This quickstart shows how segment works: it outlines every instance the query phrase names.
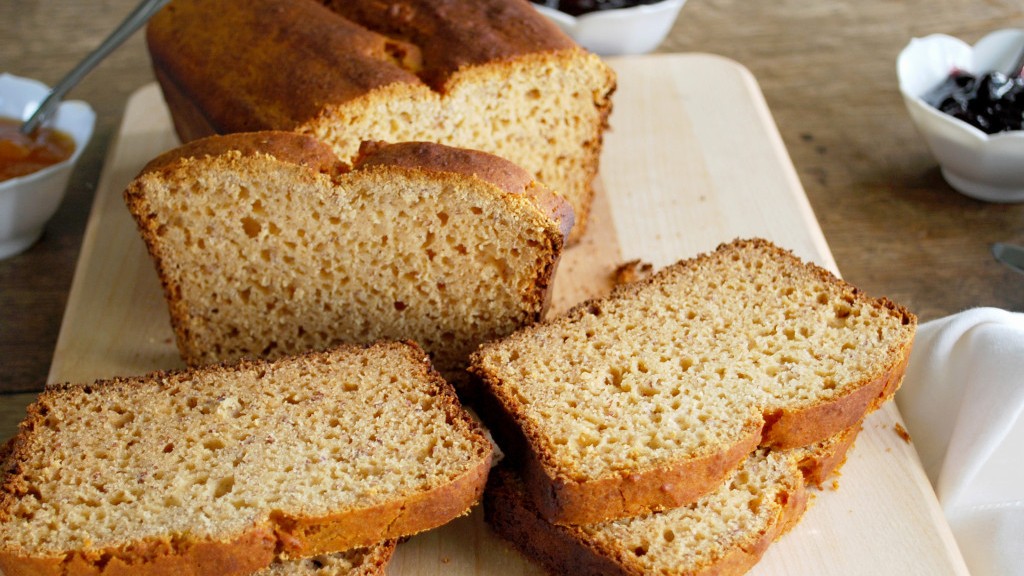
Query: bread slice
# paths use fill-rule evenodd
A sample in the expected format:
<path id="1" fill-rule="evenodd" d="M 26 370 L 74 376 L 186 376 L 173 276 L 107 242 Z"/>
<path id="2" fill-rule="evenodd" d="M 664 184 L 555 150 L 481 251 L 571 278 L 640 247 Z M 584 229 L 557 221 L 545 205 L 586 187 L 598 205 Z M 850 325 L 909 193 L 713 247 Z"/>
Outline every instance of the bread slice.
<path id="1" fill-rule="evenodd" d="M 873 299 L 822 269 L 765 240 L 737 240 L 709 254 L 675 264 L 644 280 L 618 286 L 607 298 L 585 302 L 563 316 L 486 345 L 474 354 L 470 370 L 481 378 L 485 394 L 478 410 L 505 453 L 520 457 L 526 484 L 543 516 L 557 523 L 580 524 L 597 522 L 683 505 L 713 490 L 756 447 L 796 448 L 819 442 L 862 421 L 864 415 L 892 396 L 902 379 L 917 321 L 911 312 L 885 299 Z"/>
<path id="2" fill-rule="evenodd" d="M 546 521 L 536 509 L 523 484 L 515 474 L 504 468 L 492 472 L 484 498 L 485 519 L 497 533 L 526 555 L 554 574 L 620 575 L 725 576 L 744 574 L 761 558 L 767 547 L 798 521 L 806 507 L 808 495 L 795 459 L 786 453 L 761 450 L 751 456 L 717 489 L 692 504 L 649 515 L 589 525 L 560 526 Z"/>
<path id="3" fill-rule="evenodd" d="M 572 218 L 570 206 L 515 165 L 489 154 L 426 143 L 367 145 L 351 171 L 327 147 L 311 137 L 284 131 L 215 136 L 193 142 L 154 159 L 126 189 L 125 198 L 160 274 L 182 358 L 192 366 L 247 357 L 275 358 L 343 343 L 367 343 L 382 339 L 414 339 L 431 354 L 436 368 L 455 385 L 464 380 L 469 353 L 484 341 L 496 338 L 541 319 L 548 305 L 553 277 Z"/>
<path id="4" fill-rule="evenodd" d="M 213 3 L 202 0 L 176 0 L 151 20 L 146 35 L 154 70 L 183 142 L 216 133 L 285 130 L 312 134 L 329 143 L 345 162 L 355 156 L 362 141 L 430 141 L 489 152 L 512 161 L 567 198 L 578 215 L 571 241 L 577 240 L 585 228 L 615 81 L 614 73 L 601 59 L 576 46 L 569 37 L 533 9 L 527 0 L 347 0 L 321 3 L 313 0 L 251 0 L 247 2 Z"/>
<path id="5" fill-rule="evenodd" d="M 461 407 L 452 388 L 433 371 L 424 352 L 413 344 L 384 342 L 363 348 L 346 347 L 269 362 L 245 361 L 193 370 L 48 388 L 31 407 L 12 445 L 0 491 L 0 569 L 7 574 L 123 573 L 144 574 L 249 574 L 278 560 L 294 560 L 368 546 L 433 528 L 469 511 L 481 495 L 491 462 L 492 446 L 473 419 Z"/>
<path id="6" fill-rule="evenodd" d="M 311 557 L 290 560 L 276 559 L 268 566 L 253 573 L 253 576 L 384 576 L 397 544 L 396 540 L 388 540 L 370 546 Z M 7 465 L 6 460 L 14 443 L 14 437 L 0 446 L 0 485 L 6 484 L 6 470 L 13 467 Z M 10 575 L 15 576 L 16 572 Z"/>

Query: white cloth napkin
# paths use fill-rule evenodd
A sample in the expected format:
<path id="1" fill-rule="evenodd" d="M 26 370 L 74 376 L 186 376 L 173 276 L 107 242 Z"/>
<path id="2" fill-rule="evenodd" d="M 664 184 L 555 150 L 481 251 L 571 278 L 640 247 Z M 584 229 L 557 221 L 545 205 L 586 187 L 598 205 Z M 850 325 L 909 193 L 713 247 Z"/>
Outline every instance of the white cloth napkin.
<path id="1" fill-rule="evenodd" d="M 965 559 L 973 576 L 1024 576 L 1024 314 L 991 308 L 977 308 L 920 325 L 904 382 L 895 399 Z"/>

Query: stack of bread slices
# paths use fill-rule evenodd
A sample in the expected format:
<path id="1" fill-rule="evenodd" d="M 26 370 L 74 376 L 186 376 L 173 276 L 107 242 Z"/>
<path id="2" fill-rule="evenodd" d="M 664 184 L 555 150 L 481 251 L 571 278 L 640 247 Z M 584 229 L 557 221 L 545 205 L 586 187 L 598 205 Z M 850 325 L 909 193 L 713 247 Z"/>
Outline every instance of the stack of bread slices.
<path id="1" fill-rule="evenodd" d="M 739 574 L 757 562 L 767 545 L 794 523 L 804 511 L 806 480 L 819 483 L 840 464 L 864 417 L 891 397 L 902 380 L 917 321 L 906 309 L 884 299 L 871 298 L 825 271 L 764 240 L 737 240 L 703 256 L 677 263 L 643 280 L 621 286 L 606 298 L 582 303 L 562 316 L 484 345 L 474 354 L 471 369 L 482 381 L 479 412 L 508 457 L 509 471 L 493 476 L 485 511 L 496 530 L 555 573 L 575 572 L 578 565 L 595 574 Z"/>
<path id="2" fill-rule="evenodd" d="M 556 574 L 742 574 L 804 513 L 809 485 L 820 484 L 840 466 L 865 416 L 891 397 L 901 381 L 917 322 L 909 311 L 883 298 L 871 298 L 825 271 L 764 240 L 736 240 L 579 305 L 560 317 L 545 319 L 558 260 L 583 232 L 615 78 L 599 58 L 583 52 L 522 0 L 260 0 L 234 4 L 174 0 L 152 21 L 148 36 L 154 67 L 183 145 L 152 160 L 126 188 L 125 198 L 160 277 L 185 370 L 50 386 L 32 406 L 16 437 L 0 450 L 0 570 L 7 574 L 382 575 L 398 541 L 466 514 L 482 498 L 489 525 L 537 564 Z M 495 469 L 489 430 L 505 458 Z"/>

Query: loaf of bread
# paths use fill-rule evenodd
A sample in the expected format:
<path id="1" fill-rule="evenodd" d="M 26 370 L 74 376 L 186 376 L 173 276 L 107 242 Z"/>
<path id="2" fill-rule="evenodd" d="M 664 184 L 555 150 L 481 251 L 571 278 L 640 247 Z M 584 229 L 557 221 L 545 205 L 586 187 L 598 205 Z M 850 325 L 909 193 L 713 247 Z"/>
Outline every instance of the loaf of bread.
<path id="1" fill-rule="evenodd" d="M 585 574 L 589 576 L 642 576 L 656 574 L 667 576 L 737 576 L 745 573 L 760 559 L 767 548 L 803 515 L 808 497 L 796 460 L 785 453 L 760 450 L 751 456 L 717 489 L 692 504 L 644 516 L 588 525 L 559 526 L 546 521 L 536 509 L 519 477 L 502 467 L 492 473 L 484 498 L 485 518 L 495 531 L 527 556 L 554 574 Z"/>
<path id="2" fill-rule="evenodd" d="M 541 319 L 546 309 L 556 267 L 573 214 L 567 203 L 512 163 L 489 154 L 428 143 L 365 146 L 353 170 L 338 161 L 331 150 L 312 137 L 289 132 L 261 132 L 215 136 L 195 141 L 154 159 L 128 187 L 124 195 L 160 274 L 182 358 L 191 366 L 246 357 L 274 358 L 342 343 L 366 343 L 382 339 L 413 339 L 430 353 L 437 369 L 457 387 L 465 380 L 468 356 L 478 345 Z"/>
<path id="3" fill-rule="evenodd" d="M 647 279 L 618 286 L 607 298 L 583 303 L 562 316 L 483 346 L 473 356 L 470 370 L 481 379 L 483 395 L 478 411 L 504 451 L 519 459 L 527 487 L 544 517 L 563 524 L 591 523 L 684 505 L 712 490 L 757 447 L 796 448 L 819 442 L 861 422 L 865 415 L 891 397 L 901 381 L 917 324 L 913 314 L 888 300 L 871 298 L 824 270 L 764 240 L 737 240 L 710 253 L 669 266 Z"/>
<path id="4" fill-rule="evenodd" d="M 524 167 L 538 180 L 567 197 L 577 214 L 573 240 L 583 233 L 616 78 L 600 58 L 581 49 L 523 0 L 346 0 L 324 4 L 313 0 L 253 0 L 245 2 L 213 3 L 202 0 L 175 0 L 149 22 L 147 40 L 153 66 L 177 130 L 183 142 L 216 133 L 283 129 L 311 134 L 329 143 L 343 160 L 350 161 L 363 141 L 430 141 L 494 153 Z"/>
<path id="5" fill-rule="evenodd" d="M 369 546 L 436 527 L 468 511 L 481 496 L 492 459 L 492 445 L 456 398 L 454 391 L 431 367 L 425 353 L 412 343 L 383 343 L 362 347 L 347 346 L 270 362 L 246 361 L 191 370 L 48 388 L 31 407 L 10 448 L 0 489 L 0 570 L 7 574 L 250 574 L 279 560 L 295 560 Z"/>

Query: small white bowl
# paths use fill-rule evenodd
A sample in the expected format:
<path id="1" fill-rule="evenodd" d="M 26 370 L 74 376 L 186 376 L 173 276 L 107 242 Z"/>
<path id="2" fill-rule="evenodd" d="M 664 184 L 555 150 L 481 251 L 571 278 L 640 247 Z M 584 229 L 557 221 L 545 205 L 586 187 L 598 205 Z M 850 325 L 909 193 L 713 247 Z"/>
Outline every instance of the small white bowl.
<path id="1" fill-rule="evenodd" d="M 671 28 L 686 0 L 663 0 L 657 3 L 625 8 L 596 11 L 575 16 L 550 8 L 534 4 L 535 8 L 555 23 L 581 46 L 597 54 L 605 56 L 616 55 L 639 54 L 652 51 L 663 41 Z"/>
<path id="2" fill-rule="evenodd" d="M 82 101 L 65 101 L 60 104 L 47 124 L 71 136 L 76 148 L 67 160 L 27 175 L 0 182 L 0 260 L 24 251 L 38 240 L 46 223 L 54 214 L 62 201 L 73 167 L 91 138 L 95 122 L 95 112 Z M 22 120 L 27 120 L 49 94 L 49 87 L 37 81 L 3 73 L 0 76 L 0 116 Z"/>
<path id="3" fill-rule="evenodd" d="M 1015 57 L 1024 46 L 1024 29 L 1005 29 L 991 33 L 976 43 L 973 47 L 956 38 L 941 34 L 913 39 L 901 52 L 896 63 L 900 89 L 909 114 L 938 162 L 945 180 L 960 193 L 979 200 L 1008 203 L 1024 201 L 1024 130 L 1003 132 L 990 135 L 967 123 L 942 112 L 926 103 L 921 97 L 947 78 L 955 68 L 978 75 L 993 70 L 1007 71 Z"/>

